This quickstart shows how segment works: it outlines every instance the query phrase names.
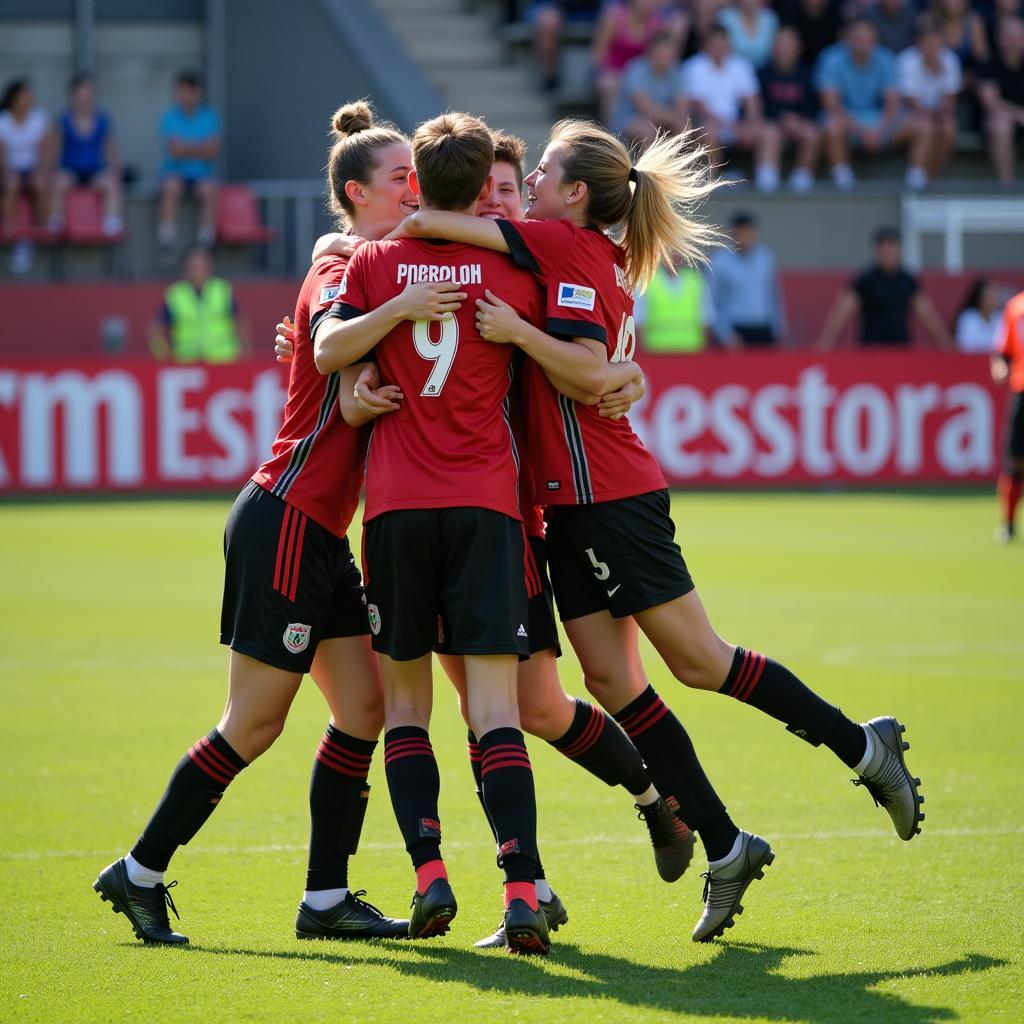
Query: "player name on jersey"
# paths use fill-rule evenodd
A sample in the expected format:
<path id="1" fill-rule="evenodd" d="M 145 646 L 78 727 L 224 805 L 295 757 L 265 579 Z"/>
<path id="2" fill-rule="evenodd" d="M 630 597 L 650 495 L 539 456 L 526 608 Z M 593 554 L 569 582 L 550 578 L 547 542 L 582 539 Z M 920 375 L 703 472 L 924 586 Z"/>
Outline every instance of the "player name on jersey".
<path id="1" fill-rule="evenodd" d="M 481 264 L 441 265 L 415 264 L 400 263 L 397 267 L 396 283 L 401 284 L 413 284 L 427 282 L 451 281 L 460 285 L 482 284 Z"/>

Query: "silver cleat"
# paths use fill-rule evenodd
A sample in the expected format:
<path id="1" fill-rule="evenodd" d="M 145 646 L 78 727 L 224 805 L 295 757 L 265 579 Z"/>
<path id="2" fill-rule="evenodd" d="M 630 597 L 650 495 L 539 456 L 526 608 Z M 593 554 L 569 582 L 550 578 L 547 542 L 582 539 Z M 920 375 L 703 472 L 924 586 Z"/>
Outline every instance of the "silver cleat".
<path id="1" fill-rule="evenodd" d="M 852 783 L 866 788 L 877 805 L 885 808 L 891 818 L 898 836 L 907 842 L 922 831 L 920 825 L 926 815 L 920 810 L 925 798 L 919 794 L 920 779 L 912 776 L 905 764 L 904 753 L 910 746 L 902 737 L 906 727 L 892 717 L 878 717 L 862 725 L 872 736 L 874 743 L 874 753 L 865 771 Z"/>
<path id="2" fill-rule="evenodd" d="M 706 879 L 703 896 L 705 906 L 703 914 L 693 930 L 692 937 L 694 941 L 706 942 L 722 935 L 726 929 L 733 926 L 735 916 L 743 913 L 743 907 L 740 901 L 749 885 L 755 880 L 763 878 L 765 868 L 774 861 L 775 855 L 766 839 L 741 831 L 740 835 L 742 843 L 738 856 L 723 867 L 705 872 L 702 876 Z"/>

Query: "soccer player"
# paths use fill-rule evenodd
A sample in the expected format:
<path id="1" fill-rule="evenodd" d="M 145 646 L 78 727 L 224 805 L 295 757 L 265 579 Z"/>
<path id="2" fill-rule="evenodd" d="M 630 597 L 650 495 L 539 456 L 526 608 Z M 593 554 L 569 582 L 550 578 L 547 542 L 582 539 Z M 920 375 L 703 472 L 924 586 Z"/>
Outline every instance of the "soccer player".
<path id="1" fill-rule="evenodd" d="M 331 708 L 331 721 L 314 760 L 310 797 L 312 822 L 307 889 L 295 928 L 300 937 L 348 938 L 407 935 L 408 921 L 388 919 L 348 890 L 347 861 L 356 848 L 368 797 L 367 774 L 384 715 L 377 660 L 370 647 L 362 586 L 345 534 L 359 499 L 366 434 L 344 422 L 337 401 L 354 401 L 350 373 L 321 376 L 314 367 L 310 331 L 334 302 L 347 260 L 331 256 L 310 268 L 297 304 L 295 345 L 284 420 L 271 455 L 241 492 L 229 516 L 225 536 L 226 573 L 220 640 L 231 648 L 227 707 L 217 727 L 193 745 L 177 766 L 155 812 L 131 852 L 102 871 L 93 888 L 129 919 L 137 936 L 149 942 L 180 944 L 188 939 L 170 928 L 167 908 L 175 909 L 163 878 L 175 849 L 193 838 L 219 804 L 229 783 L 278 737 L 304 673 L 311 672 Z M 390 126 L 374 126 L 368 106 L 360 102 L 340 108 L 333 121 L 337 139 L 329 157 L 328 180 L 332 202 L 350 229 L 370 238 L 385 236 L 417 203 L 406 182 L 411 163 L 408 140 Z M 419 320 L 444 304 L 449 285 L 417 284 L 395 300 L 397 314 Z"/>
<path id="2" fill-rule="evenodd" d="M 1016 510 L 1019 503 L 1024 482 L 1024 291 L 1010 299 L 1003 311 L 991 362 L 992 377 L 998 385 L 1008 385 L 1011 395 L 1007 408 L 1006 445 L 1006 462 L 998 480 L 997 489 L 1003 521 L 997 531 L 996 538 L 1004 544 L 1014 539 Z"/>
<path id="3" fill-rule="evenodd" d="M 364 553 L 372 644 L 380 656 L 385 695 L 385 767 L 393 804 L 417 877 L 409 935 L 422 937 L 446 932 L 458 909 L 440 852 L 439 778 L 428 730 L 432 699 L 431 659 L 440 621 L 452 652 L 464 658 L 470 718 L 480 747 L 483 800 L 499 839 L 499 860 L 505 872 L 505 931 L 508 948 L 518 953 L 548 953 L 550 934 L 536 895 L 536 807 L 532 769 L 519 725 L 516 688 L 517 659 L 528 654 L 526 556 L 518 496 L 518 459 L 507 416 L 512 350 L 484 341 L 476 329 L 472 305 L 458 306 L 465 298 L 481 298 L 489 285 L 505 289 L 512 304 L 530 320 L 542 317 L 542 298 L 532 276 L 490 251 L 417 239 L 364 244 L 351 259 L 336 303 L 314 333 L 316 361 L 322 372 L 335 372 L 373 353 L 383 379 L 396 385 L 405 396 L 400 412 L 376 419 L 367 458 Z M 472 213 L 488 190 L 495 146 L 484 122 L 464 114 L 447 114 L 420 125 L 414 137 L 411 184 L 426 207 Z M 407 284 L 420 281 L 453 282 L 452 309 L 408 326 L 388 306 Z"/>
<path id="4" fill-rule="evenodd" d="M 677 679 L 690 687 L 720 692 L 766 712 L 812 745 L 828 745 L 888 812 L 899 836 L 907 841 L 920 831 L 922 797 L 904 762 L 903 726 L 888 716 L 859 726 L 804 685 L 785 667 L 757 652 L 727 643 L 713 631 L 677 545 L 663 475 L 625 420 L 607 420 L 557 394 L 548 380 L 563 377 L 598 391 L 611 363 L 631 357 L 635 343 L 632 310 L 634 289 L 643 289 L 660 261 L 696 261 L 715 233 L 692 217 L 692 208 L 716 186 L 706 178 L 704 152 L 687 136 L 659 139 L 634 163 L 622 143 L 595 124 L 569 120 L 556 125 L 540 165 L 527 179 L 530 197 L 526 222 L 489 224 L 430 212 L 414 215 L 399 229 L 414 237 L 425 233 L 505 250 L 547 284 L 547 333 L 520 319 L 493 291 L 477 305 L 480 333 L 494 341 L 514 343 L 531 358 L 528 418 L 531 428 L 531 465 L 547 501 L 548 555 L 559 612 L 585 672 L 588 687 L 615 715 L 642 753 L 660 792 L 675 792 L 684 818 L 700 834 L 709 858 L 704 912 L 692 935 L 697 942 L 712 939 L 732 924 L 744 891 L 774 857 L 766 840 L 737 829 L 700 767 L 685 731 L 650 686 L 634 695 L 646 681 L 636 653 L 635 630 L 638 624 Z M 606 232 L 624 224 L 618 246 Z"/>

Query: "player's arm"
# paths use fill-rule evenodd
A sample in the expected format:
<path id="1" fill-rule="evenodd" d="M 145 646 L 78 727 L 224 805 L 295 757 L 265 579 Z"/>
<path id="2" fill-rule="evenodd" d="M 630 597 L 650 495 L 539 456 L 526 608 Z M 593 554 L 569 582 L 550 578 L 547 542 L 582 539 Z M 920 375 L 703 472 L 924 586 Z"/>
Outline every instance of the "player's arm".
<path id="1" fill-rule="evenodd" d="M 360 362 L 346 368 L 340 372 L 339 405 L 342 416 L 350 426 L 360 427 L 389 412 L 397 411 L 404 395 L 396 385 L 380 386 L 378 368 L 374 363 Z"/>
<path id="2" fill-rule="evenodd" d="M 434 238 L 474 245 L 498 252 L 509 253 L 510 249 L 497 222 L 466 214 L 434 210 L 420 210 L 404 219 L 388 237 L 388 239 L 405 237 Z"/>
<path id="3" fill-rule="evenodd" d="M 912 309 L 940 349 L 950 352 L 956 351 L 955 343 L 948 330 L 931 301 L 925 293 L 919 289 L 913 296 L 911 300 Z"/>
<path id="4" fill-rule="evenodd" d="M 821 351 L 830 351 L 834 346 L 837 339 L 850 320 L 861 307 L 861 298 L 853 288 L 846 288 L 838 296 L 827 317 L 815 347 Z"/>
<path id="5" fill-rule="evenodd" d="M 365 243 L 366 239 L 360 237 L 339 232 L 329 232 L 319 237 L 314 244 L 311 256 L 311 263 L 314 263 L 321 258 L 330 255 L 336 255 L 346 257 L 351 257 L 359 247 Z"/>

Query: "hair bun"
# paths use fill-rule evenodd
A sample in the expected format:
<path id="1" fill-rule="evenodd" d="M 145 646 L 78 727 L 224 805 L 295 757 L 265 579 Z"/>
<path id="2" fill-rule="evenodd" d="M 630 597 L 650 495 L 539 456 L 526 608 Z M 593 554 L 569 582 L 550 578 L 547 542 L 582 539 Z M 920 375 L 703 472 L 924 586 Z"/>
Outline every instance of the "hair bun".
<path id="1" fill-rule="evenodd" d="M 373 112 L 369 104 L 364 100 L 359 100 L 341 106 L 334 114 L 331 123 L 335 134 L 340 137 L 347 137 L 369 129 L 373 126 L 374 122 Z"/>

